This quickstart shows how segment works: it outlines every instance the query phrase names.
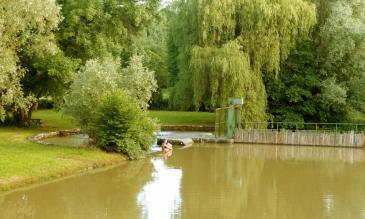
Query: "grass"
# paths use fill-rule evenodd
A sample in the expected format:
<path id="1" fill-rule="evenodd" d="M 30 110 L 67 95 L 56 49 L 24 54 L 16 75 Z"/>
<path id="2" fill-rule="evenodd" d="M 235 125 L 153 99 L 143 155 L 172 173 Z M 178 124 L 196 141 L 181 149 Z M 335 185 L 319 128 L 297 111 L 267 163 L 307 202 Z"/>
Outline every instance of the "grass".
<path id="1" fill-rule="evenodd" d="M 108 154 L 96 148 L 77 148 L 61 146 L 36 144 L 28 141 L 27 138 L 38 133 L 57 130 L 76 128 L 75 124 L 72 122 L 71 118 L 53 110 L 39 110 L 34 113 L 32 118 L 42 120 L 42 127 L 29 129 L 23 129 L 11 127 L 0 127 L 0 191 L 4 191 L 23 186 L 73 174 L 82 170 L 98 166 L 104 166 L 117 163 L 126 159 L 118 154 Z M 162 111 L 149 111 L 150 116 L 158 119 L 161 124 L 180 125 L 214 125 L 214 113 L 184 112 Z"/>
<path id="2" fill-rule="evenodd" d="M 208 112 L 192 112 L 170 111 L 149 111 L 150 116 L 157 119 L 160 123 L 164 125 L 214 125 L 215 121 L 215 114 Z M 41 119 L 43 124 L 43 129 L 48 130 L 53 130 L 74 128 L 75 126 L 70 117 L 66 116 L 59 112 L 52 110 L 39 110 L 34 112 L 32 118 L 37 119 Z"/>
<path id="3" fill-rule="evenodd" d="M 214 113 L 204 112 L 187 112 L 165 111 L 150 111 L 149 114 L 152 117 L 157 118 L 162 125 L 214 125 L 215 121 L 215 115 Z"/>
<path id="4" fill-rule="evenodd" d="M 72 121 L 71 117 L 63 114 L 63 113 L 55 111 L 56 110 L 37 110 L 32 114 L 32 118 L 35 119 L 41 119 L 42 125 L 41 129 L 50 130 L 68 129 L 75 128 L 76 126 L 74 122 Z"/>
<path id="5" fill-rule="evenodd" d="M 25 129 L 6 127 L 0 128 L 0 191 L 4 191 L 19 187 L 60 177 L 73 174 L 85 169 L 109 165 L 117 163 L 126 159 L 118 154 L 108 154 L 96 148 L 87 148 L 87 149 L 50 145 L 44 145 L 28 142 L 27 137 L 42 132 L 54 130 L 66 129 L 75 127 L 69 118 L 63 116 L 59 113 L 49 110 L 35 111 L 34 118 L 42 118 L 43 128 Z"/>
<path id="6" fill-rule="evenodd" d="M 358 123 L 365 124 L 365 114 L 364 114 L 360 112 L 353 112 L 351 116 L 354 123 Z"/>

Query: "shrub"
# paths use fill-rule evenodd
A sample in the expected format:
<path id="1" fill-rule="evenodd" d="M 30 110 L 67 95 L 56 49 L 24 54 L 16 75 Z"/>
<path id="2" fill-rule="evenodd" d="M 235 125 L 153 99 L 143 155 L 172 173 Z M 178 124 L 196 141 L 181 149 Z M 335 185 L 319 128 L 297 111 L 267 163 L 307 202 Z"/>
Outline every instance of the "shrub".
<path id="1" fill-rule="evenodd" d="M 156 89 L 157 84 L 154 77 L 154 73 L 150 71 L 142 65 L 142 57 L 137 55 L 133 55 L 129 63 L 129 66 L 125 68 L 121 68 L 119 61 L 111 58 L 106 58 L 102 60 L 95 59 L 87 61 L 86 63 L 74 77 L 69 91 L 65 97 L 64 109 L 65 113 L 70 115 L 84 128 L 88 129 L 90 124 L 95 118 L 102 96 L 107 92 L 112 92 L 116 90 L 122 90 L 133 98 L 138 103 L 137 108 L 147 109 L 152 94 Z"/>
<path id="2" fill-rule="evenodd" d="M 129 158 L 134 159 L 142 156 L 145 152 L 149 150 L 155 139 L 153 132 L 156 130 L 156 126 L 153 120 L 147 116 L 147 112 L 141 109 L 135 99 L 127 95 L 124 91 L 118 90 L 106 94 L 102 99 L 98 109 L 98 115 L 92 127 L 93 130 L 96 134 L 96 141 L 98 146 L 107 151 L 111 151 L 126 154 Z"/>
<path id="3" fill-rule="evenodd" d="M 153 94 L 153 93 L 157 91 L 157 82 L 154 75 L 154 72 L 143 66 L 142 56 L 138 55 L 133 55 L 130 59 L 128 66 L 122 70 L 122 77 L 121 84 L 126 93 L 130 95 L 135 97 L 137 102 L 141 108 L 146 109 L 149 107 L 149 102 Z"/>
<path id="4" fill-rule="evenodd" d="M 114 89 L 118 89 L 118 84 L 119 70 L 120 66 L 117 60 L 107 58 L 103 60 L 88 60 L 86 63 L 74 77 L 73 82 L 68 93 L 65 97 L 64 110 L 65 113 L 70 115 L 84 128 L 88 128 L 91 122 L 95 120 L 98 106 L 103 95 L 106 91 L 110 91 Z"/>

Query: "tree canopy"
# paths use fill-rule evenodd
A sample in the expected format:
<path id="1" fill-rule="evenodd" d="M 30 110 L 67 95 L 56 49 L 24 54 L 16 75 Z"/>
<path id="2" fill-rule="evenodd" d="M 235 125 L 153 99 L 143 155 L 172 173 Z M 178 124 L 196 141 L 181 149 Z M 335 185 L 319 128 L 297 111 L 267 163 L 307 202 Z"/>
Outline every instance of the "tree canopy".
<path id="1" fill-rule="evenodd" d="M 81 59 L 84 64 L 88 59 L 99 58 L 110 56 L 122 58 L 126 63 L 133 52 L 134 43 L 141 33 L 155 18 L 159 4 L 159 0 L 138 1 L 132 0 L 105 0 L 101 1 L 79 0 L 59 0 L 59 3 L 63 5 L 62 10 L 62 14 L 64 18 L 60 26 L 60 30 L 58 36 L 60 46 L 67 56 Z"/>
<path id="2" fill-rule="evenodd" d="M 277 80 L 273 78 L 267 78 L 266 83 L 268 91 L 269 113 L 274 116 L 277 121 L 289 120 L 294 121 L 306 121 L 337 122 L 352 121 L 352 114 L 358 112 L 364 112 L 364 95 L 365 87 L 364 80 L 365 67 L 364 69 L 365 46 L 365 17 L 364 2 L 356 0 L 334 0 L 332 1 L 317 1 L 318 9 L 317 16 L 319 21 L 316 25 L 309 39 L 301 41 L 296 48 L 292 50 L 292 54 L 284 64 Z"/>
<path id="3" fill-rule="evenodd" d="M 295 44 L 297 38 L 307 35 L 316 21 L 315 6 L 309 2 L 300 0 L 276 1 L 252 0 L 253 1 L 235 0 L 222 1 L 218 0 L 203 1 L 199 0 L 178 1 L 175 11 L 176 16 L 172 30 L 176 38 L 175 43 L 178 49 L 178 80 L 172 97 L 173 107 L 180 109 L 202 109 L 209 110 L 226 104 L 228 97 L 244 96 L 245 104 L 243 115 L 245 120 L 256 121 L 266 120 L 266 93 L 262 78 L 263 74 L 279 71 L 281 63 L 288 57 L 290 50 Z"/>
<path id="4" fill-rule="evenodd" d="M 3 0 L 0 3 L 0 94 L 0 119 L 3 120 L 7 117 L 7 112 L 12 112 L 15 117 L 29 117 L 28 113 L 34 105 L 35 100 L 35 96 L 33 92 L 25 92 L 21 82 L 24 76 L 28 74 L 29 69 L 21 60 L 37 57 L 41 59 L 50 55 L 54 55 L 59 52 L 57 47 L 54 33 L 61 19 L 60 10 L 60 6 L 53 0 L 21 0 L 17 1 Z M 36 84 L 31 85 L 36 87 Z"/>
<path id="5" fill-rule="evenodd" d="M 43 0 L 16 1 L 3 0 L 0 4 L 0 50 L 1 54 L 0 85 L 0 116 L 1 122 L 7 118 L 14 118 L 19 125 L 29 126 L 32 111 L 37 107 L 38 98 L 46 96 L 61 100 L 65 90 L 70 86 L 73 75 L 90 59 L 110 57 L 121 60 L 122 66 L 127 66 L 130 58 L 138 50 L 136 45 L 144 30 L 150 25 L 157 15 L 157 9 L 159 5 L 159 0 L 138 1 L 130 0 L 105 0 L 101 1 L 79 0 Z"/>
<path id="6" fill-rule="evenodd" d="M 272 120 L 279 121 L 292 121 L 335 122 L 350 121 L 354 113 L 365 113 L 365 11 L 365 1 L 359 0 L 176 0 L 162 6 L 160 0 L 36 0 L 20 1 L 0 0 L 0 121 L 13 118 L 21 125 L 29 126 L 29 120 L 39 98 L 48 97 L 62 102 L 65 93 L 71 94 L 77 84 L 81 87 L 94 81 L 96 89 L 113 86 L 102 81 L 115 73 L 120 80 L 112 81 L 128 95 L 132 95 L 142 109 L 146 109 L 152 105 L 157 108 L 165 107 L 170 109 L 212 111 L 216 108 L 226 106 L 228 97 L 243 97 L 245 102 L 242 113 L 243 122 Z M 91 78 L 82 78 L 83 74 L 88 72 Z"/>

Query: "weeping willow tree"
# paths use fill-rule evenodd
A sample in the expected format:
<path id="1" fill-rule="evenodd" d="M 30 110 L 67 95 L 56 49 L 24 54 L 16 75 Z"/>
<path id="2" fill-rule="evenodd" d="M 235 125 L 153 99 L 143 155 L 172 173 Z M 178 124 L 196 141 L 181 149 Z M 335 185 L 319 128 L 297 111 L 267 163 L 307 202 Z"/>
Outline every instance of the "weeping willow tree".
<path id="1" fill-rule="evenodd" d="M 180 0 L 175 6 L 175 18 L 170 22 L 173 22 L 172 28 L 175 38 L 174 42 L 178 49 L 178 81 L 175 86 L 172 96 L 172 106 L 177 109 L 186 110 L 190 109 L 199 110 L 209 110 L 226 105 L 228 97 L 244 97 L 245 103 L 243 115 L 244 121 L 262 121 L 266 119 L 266 94 L 262 78 L 263 74 L 277 73 L 280 67 L 280 63 L 288 57 L 290 49 L 294 46 L 296 39 L 307 35 L 316 21 L 315 5 L 303 0 Z"/>

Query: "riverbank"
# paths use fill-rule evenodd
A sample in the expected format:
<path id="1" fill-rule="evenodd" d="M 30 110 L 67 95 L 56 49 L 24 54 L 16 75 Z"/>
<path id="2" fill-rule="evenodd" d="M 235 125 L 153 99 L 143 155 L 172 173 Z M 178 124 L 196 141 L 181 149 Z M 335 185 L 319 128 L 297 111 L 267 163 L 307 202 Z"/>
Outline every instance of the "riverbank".
<path id="1" fill-rule="evenodd" d="M 0 128 L 0 191 L 5 191 L 66 176 L 67 176 L 93 169 L 120 163 L 126 158 L 118 154 L 106 153 L 97 148 L 77 148 L 64 146 L 50 145 L 44 145 L 31 142 L 26 138 L 39 133 L 65 129 L 75 128 L 75 125 L 72 123 L 71 118 L 51 110 L 42 110 L 34 113 L 34 118 L 41 119 L 42 127 L 36 128 L 25 129 L 10 127 Z"/>
<path id="2" fill-rule="evenodd" d="M 0 192 L 5 191 L 66 176 L 67 176 L 93 169 L 120 163 L 126 158 L 118 154 L 106 153 L 97 148 L 77 148 L 64 146 L 50 145 L 43 145 L 31 142 L 26 138 L 39 133 L 76 128 L 75 124 L 73 124 L 71 118 L 52 110 L 40 110 L 33 113 L 33 118 L 41 120 L 42 126 L 37 128 L 25 129 L 10 127 L 0 127 Z M 165 125 L 210 125 L 214 124 L 214 113 L 158 111 L 151 111 L 150 116 L 159 120 L 160 124 Z"/>
<path id="3" fill-rule="evenodd" d="M 5 191 L 24 186 L 78 173 L 88 170 L 115 164 L 122 162 L 125 158 L 118 154 L 114 154 L 106 153 L 96 148 L 78 148 L 63 146 L 49 145 L 45 145 L 29 142 L 26 137 L 42 132 L 38 129 L 27 130 L 15 128 L 0 128 L 0 191 Z"/>

